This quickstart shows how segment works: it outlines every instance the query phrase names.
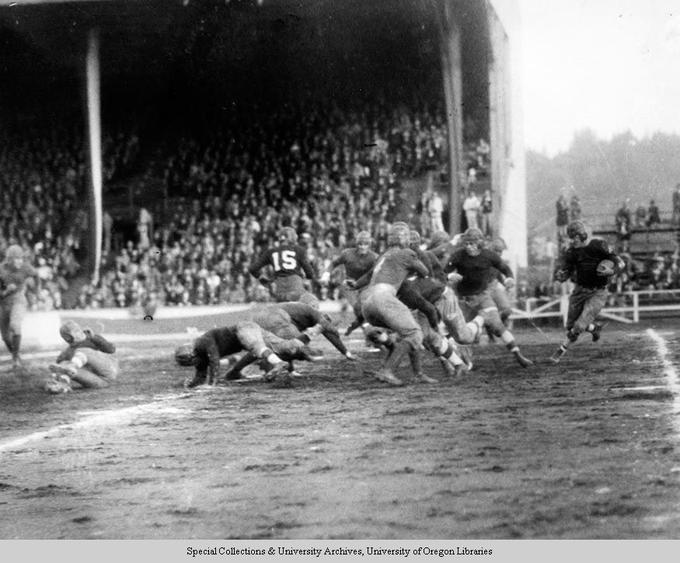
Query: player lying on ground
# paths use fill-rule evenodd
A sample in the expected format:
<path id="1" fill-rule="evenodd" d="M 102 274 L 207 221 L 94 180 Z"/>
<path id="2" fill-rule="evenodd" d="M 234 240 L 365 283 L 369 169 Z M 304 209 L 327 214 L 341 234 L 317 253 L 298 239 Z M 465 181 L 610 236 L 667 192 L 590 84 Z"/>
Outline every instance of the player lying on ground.
<path id="1" fill-rule="evenodd" d="M 192 343 L 179 346 L 175 352 L 175 358 L 178 364 L 184 366 L 195 366 L 196 370 L 193 378 L 185 381 L 185 387 L 192 388 L 205 383 L 215 384 L 220 374 L 220 359 L 244 351 L 250 352 L 254 357 L 261 360 L 267 382 L 279 379 L 284 381 L 289 378 L 286 361 L 301 360 L 314 361 L 319 355 L 298 339 L 285 340 L 265 331 L 254 322 L 244 321 L 231 326 L 209 330 Z"/>
<path id="2" fill-rule="evenodd" d="M 266 331 L 286 340 L 296 339 L 306 344 L 310 343 L 310 336 L 304 332 L 312 328 L 318 327 L 321 333 L 344 357 L 350 360 L 356 360 L 355 356 L 346 348 L 332 320 L 327 314 L 323 313 L 309 305 L 299 302 L 284 302 L 255 308 L 251 315 L 252 321 Z M 238 379 L 241 375 L 241 370 L 258 359 L 254 354 L 248 353 L 236 362 L 229 370 L 227 375 L 227 379 Z M 288 363 L 288 371 L 293 373 L 293 365 L 292 360 Z"/>
<path id="3" fill-rule="evenodd" d="M 58 393 L 70 391 L 73 381 L 84 388 L 100 388 L 108 386 L 111 382 L 116 380 L 119 372 L 118 360 L 114 355 L 116 346 L 100 335 L 87 328 L 81 328 L 75 321 L 67 321 L 60 327 L 60 334 L 69 346 L 62 351 L 54 363 L 49 365 L 52 376 L 46 385 L 46 390 L 53 393 Z"/>
<path id="4" fill-rule="evenodd" d="M 497 306 L 492 297 L 489 289 L 489 285 L 496 275 L 496 270 L 505 275 L 505 287 L 511 287 L 514 283 L 513 273 L 507 264 L 501 260 L 498 255 L 483 248 L 484 238 L 480 230 L 472 228 L 467 230 L 463 236 L 464 248 L 453 253 L 444 268 L 447 273 L 454 273 L 453 278 L 461 305 L 466 311 L 466 316 L 481 315 L 484 319 L 484 323 L 494 335 L 500 337 L 503 342 L 519 364 L 523 367 L 532 366 L 533 362 L 522 355 L 513 335 L 505 326 L 501 320 Z"/>
<path id="5" fill-rule="evenodd" d="M 584 222 L 574 221 L 567 226 L 567 235 L 570 240 L 569 246 L 558 262 L 553 278 L 562 283 L 571 278 L 574 282 L 575 286 L 569 298 L 566 339 L 550 358 L 553 363 L 558 363 L 570 345 L 576 341 L 581 333 L 590 332 L 594 342 L 599 340 L 602 326 L 595 320 L 606 302 L 608 293 L 607 286 L 611 277 L 625 266 L 623 261 L 609 249 L 605 241 L 594 238 L 588 242 L 588 236 Z"/>
<path id="6" fill-rule="evenodd" d="M 250 274 L 264 285 L 270 287 L 270 292 L 277 302 L 296 301 L 302 301 L 318 308 L 318 299 L 306 289 L 305 284 L 312 280 L 314 276 L 312 267 L 307 258 L 305 250 L 297 244 L 298 239 L 296 231 L 291 227 L 283 227 L 279 232 L 277 246 L 270 248 L 262 253 L 252 264 L 249 270 Z M 269 265 L 273 272 L 273 280 L 260 275 L 261 270 Z M 307 279 L 303 279 L 303 273 Z"/>
<path id="7" fill-rule="evenodd" d="M 21 331 L 22 323 L 26 313 L 27 303 L 25 293 L 26 285 L 37 273 L 34 268 L 25 261 L 23 249 L 17 245 L 11 245 L 7 250 L 4 261 L 0 265 L 0 333 L 5 344 L 12 356 L 13 366 L 15 370 L 21 369 L 20 349 L 21 345 Z"/>

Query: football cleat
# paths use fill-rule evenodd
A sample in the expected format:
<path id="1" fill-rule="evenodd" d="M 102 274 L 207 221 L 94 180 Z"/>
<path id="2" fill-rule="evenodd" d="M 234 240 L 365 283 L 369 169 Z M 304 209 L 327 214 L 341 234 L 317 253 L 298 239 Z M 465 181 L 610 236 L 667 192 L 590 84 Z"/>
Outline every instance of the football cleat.
<path id="1" fill-rule="evenodd" d="M 304 346 L 301 350 L 299 359 L 312 362 L 317 361 L 323 358 L 323 354 L 322 351 L 308 346 Z"/>
<path id="2" fill-rule="evenodd" d="M 533 365 L 533 362 L 529 359 L 523 356 L 519 350 L 515 351 L 513 354 L 519 365 L 525 368 L 529 367 Z"/>
<path id="3" fill-rule="evenodd" d="M 594 323 L 594 328 L 592 332 L 591 333 L 592 337 L 592 341 L 595 342 L 599 341 L 603 327 L 604 326 L 598 323 Z"/>
<path id="4" fill-rule="evenodd" d="M 438 383 L 440 382 L 436 379 L 432 378 L 421 372 L 422 373 L 415 374 L 414 380 L 417 381 L 424 383 L 431 384 Z"/>
<path id="5" fill-rule="evenodd" d="M 465 365 L 465 368 L 469 371 L 473 370 L 472 351 L 470 346 L 461 345 L 459 348 L 459 354 Z"/>
<path id="6" fill-rule="evenodd" d="M 265 381 L 270 382 L 282 378 L 286 377 L 290 377 L 288 370 L 288 364 L 285 362 L 278 362 L 269 368 L 264 375 Z"/>
<path id="7" fill-rule="evenodd" d="M 191 379 L 187 378 L 184 383 L 184 387 L 188 389 L 194 388 L 198 386 L 202 385 L 206 383 L 206 374 L 200 374 L 196 373 Z"/>
<path id="8" fill-rule="evenodd" d="M 560 347 L 551 357 L 550 355 L 550 360 L 553 364 L 557 364 L 560 362 L 566 351 L 564 348 Z"/>
<path id="9" fill-rule="evenodd" d="M 388 369 L 383 368 L 374 373 L 374 377 L 380 381 L 387 383 L 394 386 L 400 386 L 404 385 L 403 381 L 398 378 Z"/>
<path id="10" fill-rule="evenodd" d="M 457 376 L 457 368 L 450 362 L 445 358 L 439 357 L 439 361 L 444 371 L 446 377 L 453 377 Z"/>

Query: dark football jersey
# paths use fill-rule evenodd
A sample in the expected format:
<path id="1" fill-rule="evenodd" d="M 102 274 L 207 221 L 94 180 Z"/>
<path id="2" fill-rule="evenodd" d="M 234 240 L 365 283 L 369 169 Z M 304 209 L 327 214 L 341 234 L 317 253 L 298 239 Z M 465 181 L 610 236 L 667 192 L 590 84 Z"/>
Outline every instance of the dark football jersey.
<path id="1" fill-rule="evenodd" d="M 309 280 L 314 277 L 312 268 L 303 249 L 295 244 L 285 243 L 275 247 L 271 248 L 262 253 L 251 266 L 249 271 L 253 276 L 257 277 L 261 269 L 268 265 L 272 267 L 274 277 L 283 277 L 293 275 L 297 275 L 302 277 L 303 273 Z"/>
<path id="2" fill-rule="evenodd" d="M 600 239 L 592 239 L 589 243 L 582 247 L 571 247 L 567 249 L 563 256 L 558 268 L 568 271 L 575 283 L 583 287 L 592 289 L 597 288 L 603 288 L 608 285 L 609 279 L 607 276 L 601 276 L 597 274 L 597 266 L 603 260 L 607 259 L 613 261 L 616 265 L 618 262 L 618 258 L 615 254 L 611 252 L 606 242 Z"/>

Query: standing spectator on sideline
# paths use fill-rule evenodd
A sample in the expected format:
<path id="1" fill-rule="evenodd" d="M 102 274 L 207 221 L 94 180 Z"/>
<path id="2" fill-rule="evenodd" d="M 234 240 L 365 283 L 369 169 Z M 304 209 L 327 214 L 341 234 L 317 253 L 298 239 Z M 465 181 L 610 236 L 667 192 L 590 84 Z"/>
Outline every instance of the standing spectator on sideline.
<path id="1" fill-rule="evenodd" d="M 474 191 L 470 190 L 463 204 L 463 209 L 465 213 L 467 225 L 467 228 L 471 228 L 478 229 L 478 213 L 481 206 L 481 202 Z"/>
<path id="2" fill-rule="evenodd" d="M 631 225 L 631 212 L 629 208 L 629 201 L 627 198 L 621 207 L 617 212 L 615 217 L 617 233 L 620 242 L 622 242 L 623 246 L 627 246 L 627 241 L 630 240 L 631 235 L 630 231 Z"/>
<path id="3" fill-rule="evenodd" d="M 431 195 L 428 200 L 427 207 L 430 220 L 430 232 L 436 232 L 445 230 L 442 222 L 443 204 L 442 198 L 439 195 L 436 190 L 431 193 Z"/>
<path id="4" fill-rule="evenodd" d="M 20 347 L 21 343 L 21 326 L 26 312 L 27 302 L 25 291 L 28 279 L 38 275 L 36 270 L 25 261 L 23 249 L 17 245 L 11 245 L 6 252 L 5 260 L 0 265 L 0 332 L 3 340 L 12 357 L 14 370 L 21 369 Z"/>
<path id="5" fill-rule="evenodd" d="M 680 183 L 677 183 L 675 189 L 672 194 L 672 222 L 674 226 L 680 226 Z"/>
<path id="6" fill-rule="evenodd" d="M 660 224 L 660 218 L 659 209 L 656 204 L 654 199 L 651 199 L 648 209 L 647 218 L 647 227 L 650 228 L 654 225 Z"/>
<path id="7" fill-rule="evenodd" d="M 680 226 L 680 183 L 677 183 L 672 196 L 672 222 L 674 226 Z"/>
<path id="8" fill-rule="evenodd" d="M 138 246 L 139 250 L 147 250 L 150 246 L 150 241 L 153 237 L 153 232 L 152 216 L 146 208 L 142 207 L 139 213 L 137 228 L 139 237 Z"/>
<path id="9" fill-rule="evenodd" d="M 483 197 L 481 201 L 481 229 L 483 233 L 486 237 L 490 237 L 492 235 L 491 224 L 491 214 L 493 209 L 491 193 L 488 188 L 484 193 Z"/>
<path id="10" fill-rule="evenodd" d="M 575 194 L 571 197 L 570 204 L 570 221 L 580 220 L 582 212 L 581 202 L 577 194 Z"/>
<path id="11" fill-rule="evenodd" d="M 113 223 L 113 219 L 108 211 L 104 211 L 102 219 L 103 241 L 103 251 L 104 255 L 108 255 L 111 250 L 111 240 Z"/>
<path id="12" fill-rule="evenodd" d="M 643 204 L 641 204 L 636 208 L 635 215 L 635 219 L 634 226 L 637 228 L 644 228 L 647 224 L 647 210 Z"/>
<path id="13" fill-rule="evenodd" d="M 558 240 L 558 245 L 561 245 L 566 236 L 566 230 L 569 223 L 569 207 L 566 198 L 563 193 L 561 193 L 556 203 L 556 221 Z"/>

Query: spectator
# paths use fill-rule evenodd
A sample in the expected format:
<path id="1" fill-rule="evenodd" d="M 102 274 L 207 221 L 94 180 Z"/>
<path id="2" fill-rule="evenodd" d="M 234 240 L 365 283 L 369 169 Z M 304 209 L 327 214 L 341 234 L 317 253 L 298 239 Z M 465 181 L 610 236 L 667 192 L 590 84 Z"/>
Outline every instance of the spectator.
<path id="1" fill-rule="evenodd" d="M 472 228 L 479 229 L 478 214 L 481 206 L 481 202 L 473 190 L 469 190 L 468 194 L 463 204 L 463 211 L 464 209 L 467 224 L 467 228 Z"/>
<path id="2" fill-rule="evenodd" d="M 137 225 L 138 237 L 138 248 L 141 250 L 147 250 L 150 245 L 150 240 L 153 235 L 152 230 L 152 216 L 145 207 L 140 208 Z"/>
<path id="3" fill-rule="evenodd" d="M 631 236 L 631 212 L 629 208 L 629 201 L 627 198 L 617 212 L 615 217 L 617 234 L 619 240 L 622 244 L 625 247 Z"/>
<path id="4" fill-rule="evenodd" d="M 489 189 L 485 190 L 485 191 L 481 201 L 481 229 L 483 233 L 487 238 L 492 236 L 491 220 L 491 216 L 493 208 L 491 193 Z"/>
<path id="5" fill-rule="evenodd" d="M 640 204 L 637 208 L 635 214 L 635 228 L 644 228 L 647 224 L 647 210 L 643 204 Z"/>
<path id="6" fill-rule="evenodd" d="M 442 215 L 444 208 L 442 199 L 435 189 L 431 194 L 428 200 L 427 206 L 430 222 L 428 232 L 436 232 L 445 230 L 442 220 Z"/>
<path id="7" fill-rule="evenodd" d="M 660 220 L 659 209 L 655 202 L 655 200 L 651 199 L 648 209 L 647 220 L 647 227 L 650 228 L 655 225 L 660 224 Z"/>
<path id="8" fill-rule="evenodd" d="M 672 222 L 674 226 L 680 226 L 680 183 L 677 183 L 672 195 Z"/>

